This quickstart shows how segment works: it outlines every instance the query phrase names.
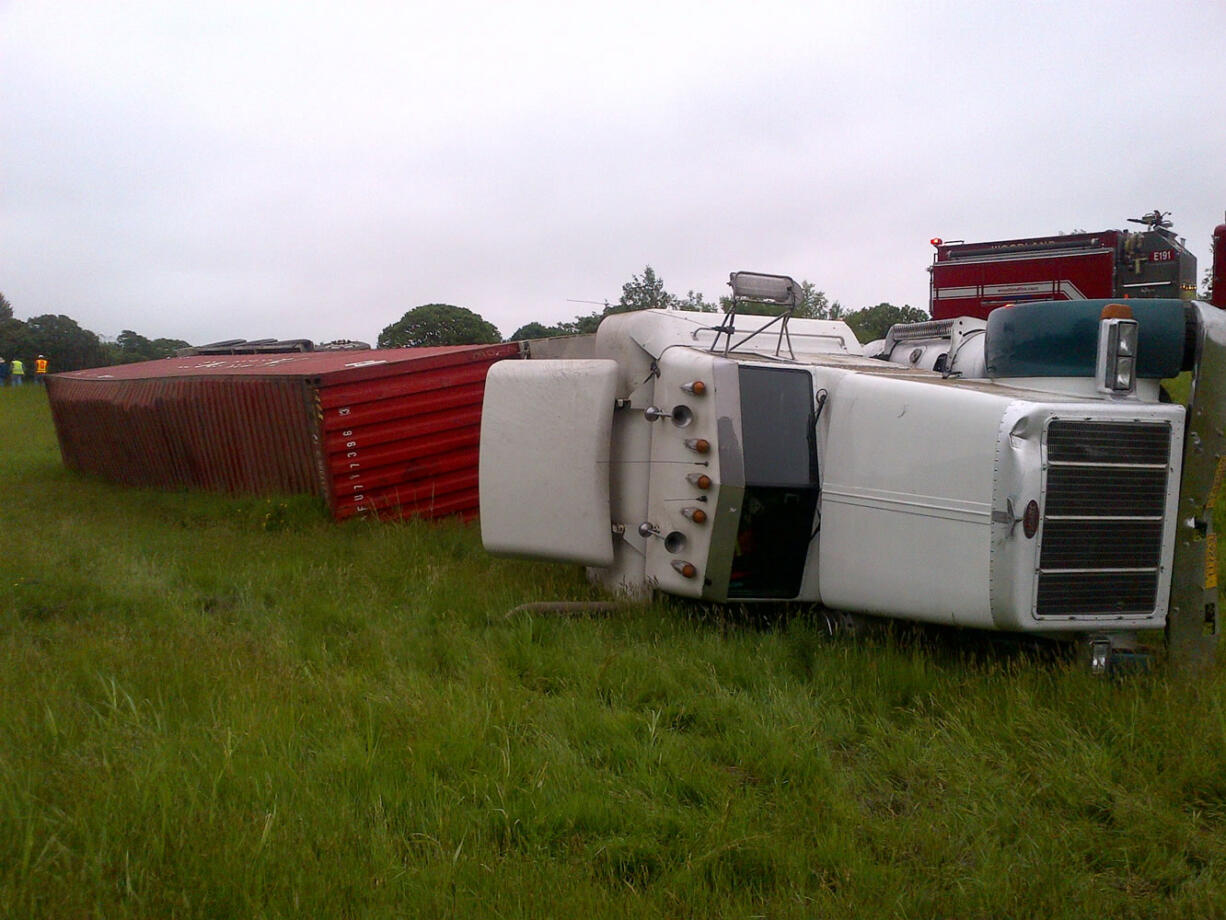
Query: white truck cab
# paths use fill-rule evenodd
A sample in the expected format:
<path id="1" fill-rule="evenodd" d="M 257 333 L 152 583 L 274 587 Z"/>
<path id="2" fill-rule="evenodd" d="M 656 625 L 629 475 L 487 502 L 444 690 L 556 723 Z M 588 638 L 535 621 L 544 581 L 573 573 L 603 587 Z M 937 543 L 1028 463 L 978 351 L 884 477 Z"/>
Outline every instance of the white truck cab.
<path id="1" fill-rule="evenodd" d="M 609 590 L 636 597 L 656 591 L 715 602 L 804 601 L 846 611 L 990 629 L 1049 634 L 1162 628 L 1168 616 L 1180 516 L 1186 409 L 1160 400 L 1158 381 L 1195 362 L 1196 336 L 1222 335 L 1217 309 L 1178 301 L 1139 302 L 1102 320 L 1103 303 L 1031 305 L 953 328 L 945 341 L 907 347 L 907 327 L 895 327 L 888 355 L 879 343 L 869 357 L 844 322 L 655 311 L 611 315 L 600 326 L 591 360 L 501 361 L 487 377 L 480 460 L 481 527 L 485 546 L 493 553 L 582 563 Z M 1204 495 L 1196 526 L 1204 536 Z"/>

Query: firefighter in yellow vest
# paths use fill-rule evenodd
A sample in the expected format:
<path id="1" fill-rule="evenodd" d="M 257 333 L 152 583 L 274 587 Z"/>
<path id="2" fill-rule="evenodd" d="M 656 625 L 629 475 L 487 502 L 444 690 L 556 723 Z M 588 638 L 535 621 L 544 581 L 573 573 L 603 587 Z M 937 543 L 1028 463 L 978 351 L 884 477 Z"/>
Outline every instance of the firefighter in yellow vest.
<path id="1" fill-rule="evenodd" d="M 24 382 L 24 364 L 20 359 L 16 358 L 11 361 L 11 380 L 13 386 L 21 386 Z"/>
<path id="2" fill-rule="evenodd" d="M 48 362 L 43 354 L 39 354 L 35 362 L 35 382 L 39 384 L 45 385 L 45 381 L 48 367 Z"/>

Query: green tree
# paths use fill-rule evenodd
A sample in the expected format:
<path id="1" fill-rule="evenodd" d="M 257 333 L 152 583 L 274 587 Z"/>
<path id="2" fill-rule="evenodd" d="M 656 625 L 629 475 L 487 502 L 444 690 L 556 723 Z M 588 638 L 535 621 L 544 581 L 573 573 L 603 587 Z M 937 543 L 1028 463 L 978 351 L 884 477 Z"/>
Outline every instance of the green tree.
<path id="1" fill-rule="evenodd" d="M 493 344 L 501 341 L 501 335 L 495 326 L 468 309 L 452 305 L 434 303 L 419 306 L 405 313 L 400 320 L 384 328 L 378 338 L 377 343 L 379 348 L 441 346 L 471 344 Z"/>
<path id="2" fill-rule="evenodd" d="M 715 304 L 707 301 L 702 293 L 691 290 L 683 297 L 673 297 L 675 307 L 683 311 L 710 313 L 717 312 L 718 308 Z"/>
<path id="3" fill-rule="evenodd" d="M 30 318 L 25 324 L 24 353 L 17 356 L 29 359 L 38 354 L 44 354 L 49 361 L 51 373 L 106 365 L 108 356 L 106 350 L 98 336 L 91 331 L 84 329 L 68 316 L 47 314 Z"/>
<path id="4" fill-rule="evenodd" d="M 926 311 L 906 305 L 899 307 L 885 301 L 874 306 L 850 312 L 842 317 L 852 329 L 861 343 L 866 343 L 884 337 L 891 326 L 900 323 L 909 323 L 923 321 L 930 318 Z"/>
<path id="5" fill-rule="evenodd" d="M 178 349 L 189 347 L 188 343 L 178 339 L 160 338 L 151 340 L 131 330 L 125 329 L 120 333 L 112 350 L 113 363 L 131 363 L 173 357 Z"/>
<path id="6" fill-rule="evenodd" d="M 803 280 L 800 285 L 800 291 L 797 305 L 793 315 L 799 318 L 807 318 L 829 320 L 836 320 L 844 317 L 844 309 L 838 301 L 830 302 L 824 291 L 817 290 L 815 285 L 807 280 Z"/>
<path id="7" fill-rule="evenodd" d="M 559 324 L 559 328 L 564 330 L 560 333 L 566 335 L 589 334 L 595 333 L 604 316 L 617 310 L 611 306 L 606 313 L 598 313 L 594 312 L 586 315 L 576 316 L 572 322 Z"/>
<path id="8" fill-rule="evenodd" d="M 665 290 L 663 281 L 648 264 L 641 275 L 633 275 L 631 280 L 625 283 L 617 305 L 606 308 L 604 315 L 642 310 L 667 308 L 673 305 L 676 298 Z"/>
<path id="9" fill-rule="evenodd" d="M 48 314 L 34 317 L 25 322 L 14 319 L 12 306 L 4 295 L 0 293 L 0 356 L 8 360 L 19 358 L 32 368 L 36 355 L 46 356 L 52 373 L 106 365 L 171 357 L 179 348 L 188 347 L 188 343 L 178 339 L 160 338 L 151 340 L 131 330 L 123 330 L 116 343 L 105 343 L 93 332 L 83 328 L 69 316 Z"/>
<path id="10" fill-rule="evenodd" d="M 554 337 L 563 334 L 557 326 L 548 327 L 538 322 L 531 322 L 518 328 L 511 336 L 509 341 L 519 341 L 531 339 L 538 339 Z"/>
<path id="11" fill-rule="evenodd" d="M 152 357 L 152 344 L 149 339 L 131 330 L 124 329 L 117 337 L 116 342 L 119 347 L 120 355 L 122 363 L 138 362 L 148 360 Z"/>
<path id="12" fill-rule="evenodd" d="M 576 316 L 574 320 L 560 323 L 550 326 L 546 326 L 538 322 L 529 323 L 521 327 L 511 336 L 510 341 L 514 341 L 594 333 L 605 314 L 599 313 L 593 313 L 586 315 Z"/>
<path id="13" fill-rule="evenodd" d="M 718 311 L 719 306 L 706 300 L 702 293 L 691 290 L 681 297 L 672 294 L 665 289 L 663 280 L 650 265 L 646 265 L 641 275 L 635 275 L 623 285 L 622 296 L 615 305 L 605 301 L 603 310 L 577 316 L 571 321 L 549 326 L 536 322 L 520 327 L 511 337 L 512 341 L 525 339 L 594 333 L 602 320 L 610 315 L 649 309 L 671 308 L 689 312 L 713 313 Z"/>
<path id="14" fill-rule="evenodd" d="M 165 358 L 174 357 L 179 350 L 191 347 L 190 343 L 184 340 L 162 337 L 152 339 L 152 346 L 154 354 L 156 358 Z"/>
<path id="15" fill-rule="evenodd" d="M 4 296 L 0 293 L 0 356 L 7 361 L 15 357 L 22 357 L 25 349 L 25 324 L 14 318 L 11 305 Z"/>

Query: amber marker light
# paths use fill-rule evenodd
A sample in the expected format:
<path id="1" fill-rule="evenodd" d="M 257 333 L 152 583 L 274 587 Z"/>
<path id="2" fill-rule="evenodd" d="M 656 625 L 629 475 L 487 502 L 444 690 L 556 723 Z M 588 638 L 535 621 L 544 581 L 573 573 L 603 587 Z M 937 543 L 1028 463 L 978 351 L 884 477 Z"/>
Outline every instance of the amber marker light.
<path id="1" fill-rule="evenodd" d="M 685 578 L 694 578 L 697 573 L 697 569 L 692 563 L 680 560 L 673 560 L 671 564 L 673 568 Z"/>
<path id="2" fill-rule="evenodd" d="M 710 450 L 710 444 L 706 439 L 700 438 L 695 439 L 686 439 L 684 443 L 687 448 L 700 454 L 707 454 Z"/>
<path id="3" fill-rule="evenodd" d="M 703 509 L 695 507 L 687 507 L 682 509 L 682 514 L 687 518 L 697 524 L 704 524 L 707 518 L 707 514 Z"/>
<path id="4" fill-rule="evenodd" d="M 712 484 L 712 480 L 707 474 L 699 473 L 689 473 L 686 477 L 690 484 L 701 490 L 708 490 Z"/>
<path id="5" fill-rule="evenodd" d="M 700 380 L 696 380 L 681 385 L 681 389 L 686 392 L 697 396 L 701 396 L 705 394 L 707 388 L 705 382 Z"/>
<path id="6" fill-rule="evenodd" d="M 1100 313 L 1100 319 L 1133 319 L 1133 312 L 1131 306 L 1125 304 L 1115 303 L 1107 303 L 1102 309 Z"/>
<path id="7" fill-rule="evenodd" d="M 1032 539 L 1036 534 L 1038 529 L 1040 518 L 1040 511 L 1037 501 L 1031 500 L 1026 506 L 1023 517 L 1023 530 L 1025 535 L 1028 539 Z"/>

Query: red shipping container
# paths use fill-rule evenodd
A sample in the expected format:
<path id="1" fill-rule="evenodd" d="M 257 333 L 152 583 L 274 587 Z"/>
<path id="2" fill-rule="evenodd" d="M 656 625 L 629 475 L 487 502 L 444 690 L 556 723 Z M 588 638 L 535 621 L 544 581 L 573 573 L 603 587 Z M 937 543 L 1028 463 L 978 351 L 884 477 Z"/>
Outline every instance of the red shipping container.
<path id="1" fill-rule="evenodd" d="M 193 356 L 52 375 L 46 382 L 63 461 L 69 468 L 124 484 L 167 489 L 192 488 L 247 494 L 310 493 L 322 496 L 336 519 L 367 513 L 391 516 L 476 515 L 477 450 L 485 376 L 493 362 L 522 355 L 520 342 L 497 345 L 253 355 Z"/>

